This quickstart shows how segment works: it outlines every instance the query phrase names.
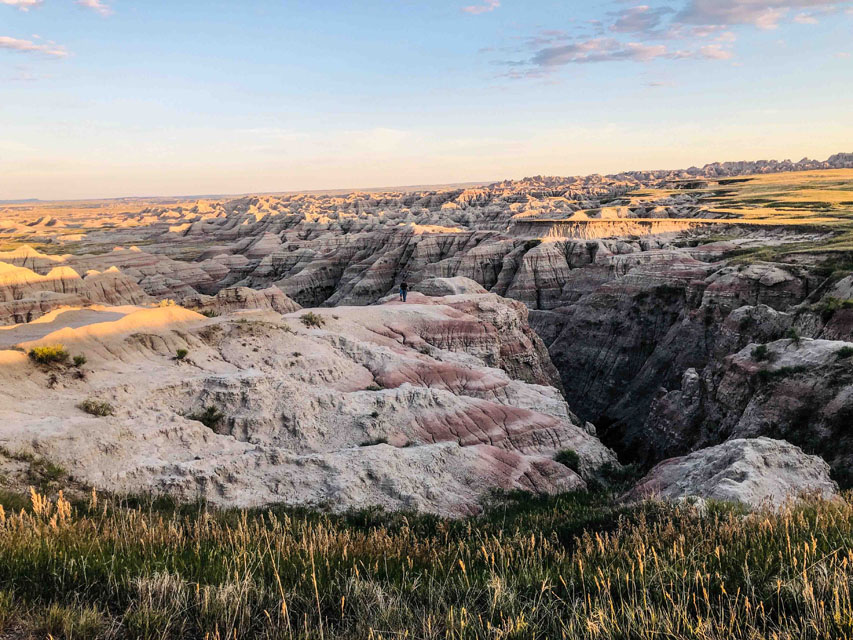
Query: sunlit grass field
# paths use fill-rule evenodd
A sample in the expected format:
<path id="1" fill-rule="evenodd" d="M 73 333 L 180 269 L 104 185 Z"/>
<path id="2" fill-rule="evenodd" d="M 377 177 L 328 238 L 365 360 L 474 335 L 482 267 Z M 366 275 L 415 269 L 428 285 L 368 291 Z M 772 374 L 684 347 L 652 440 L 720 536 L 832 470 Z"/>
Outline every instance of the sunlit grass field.
<path id="1" fill-rule="evenodd" d="M 648 189 L 631 192 L 630 196 L 634 202 L 675 196 L 686 193 L 700 195 L 710 217 L 731 216 L 730 220 L 755 223 L 796 224 L 800 223 L 839 225 L 845 226 L 853 221 L 853 170 L 849 169 L 770 174 L 740 177 L 729 180 L 724 179 L 718 184 L 712 182 L 700 188 L 686 189 Z"/>
<path id="2" fill-rule="evenodd" d="M 0 522 L 0 637 L 109 638 L 651 638 L 841 638 L 853 636 L 853 507 L 844 502 L 806 501 L 782 510 L 748 513 L 732 506 L 711 504 L 706 511 L 651 502 L 618 507 L 607 494 L 573 494 L 550 498 L 505 496 L 480 517 L 455 521 L 426 516 L 364 512 L 335 516 L 303 511 L 218 512 L 199 506 L 178 508 L 160 504 L 115 503 L 94 497 L 73 506 L 61 497 L 53 502 L 34 492 L 28 502 L 6 495 Z"/>

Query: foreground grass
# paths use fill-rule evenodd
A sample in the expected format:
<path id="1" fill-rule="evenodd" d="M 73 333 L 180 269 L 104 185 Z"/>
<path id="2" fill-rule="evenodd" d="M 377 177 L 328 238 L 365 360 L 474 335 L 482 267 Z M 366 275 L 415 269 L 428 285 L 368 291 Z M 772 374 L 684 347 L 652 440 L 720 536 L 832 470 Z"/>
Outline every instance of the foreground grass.
<path id="1" fill-rule="evenodd" d="M 217 512 L 198 506 L 187 508 L 109 503 L 96 499 L 74 507 L 62 498 L 53 503 L 35 493 L 27 510 L 0 515 L 0 625 L 40 637 L 69 638 L 623 638 L 839 638 L 853 635 L 853 508 L 846 503 L 805 502 L 782 511 L 749 513 L 715 504 L 706 513 L 653 503 L 617 508 L 603 495 L 570 495 L 546 499 L 513 497 L 479 517 L 455 522 L 427 516 L 390 515 L 372 511 L 334 517 L 306 511 Z"/>

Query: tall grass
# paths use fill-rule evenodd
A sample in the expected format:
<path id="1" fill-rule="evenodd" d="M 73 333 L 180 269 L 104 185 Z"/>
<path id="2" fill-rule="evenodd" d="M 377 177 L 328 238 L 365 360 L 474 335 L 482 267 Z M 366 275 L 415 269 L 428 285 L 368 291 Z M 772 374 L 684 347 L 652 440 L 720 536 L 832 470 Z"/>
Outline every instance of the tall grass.
<path id="1" fill-rule="evenodd" d="M 13 599 L 21 621 L 36 630 L 49 628 L 52 637 L 207 638 L 530 638 L 836 638 L 853 636 L 853 506 L 840 502 L 806 501 L 779 511 L 749 512 L 714 504 L 706 512 L 654 503 L 619 508 L 596 496 L 570 495 L 549 499 L 511 500 L 482 516 L 454 522 L 430 516 L 391 515 L 370 511 L 335 517 L 306 511 L 218 512 L 201 507 L 172 508 L 105 501 L 94 495 L 88 504 L 71 505 L 62 497 L 53 502 L 34 492 L 28 510 L 0 514 L 0 592 Z"/>

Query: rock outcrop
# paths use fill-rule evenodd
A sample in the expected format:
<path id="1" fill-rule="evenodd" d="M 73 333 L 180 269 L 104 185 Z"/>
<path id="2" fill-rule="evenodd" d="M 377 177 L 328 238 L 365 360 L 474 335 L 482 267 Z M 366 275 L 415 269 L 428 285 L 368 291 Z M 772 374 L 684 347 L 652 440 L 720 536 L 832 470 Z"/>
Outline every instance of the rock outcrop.
<path id="1" fill-rule="evenodd" d="M 828 464 L 818 457 L 807 455 L 800 449 L 784 441 L 761 437 L 753 439 L 734 439 L 713 447 L 697 451 L 686 456 L 667 460 L 659 464 L 628 494 L 627 499 L 641 499 L 651 497 L 671 500 L 695 497 L 722 501 L 739 502 L 752 507 L 768 504 L 778 506 L 803 494 L 810 494 L 829 499 L 838 493 L 838 487 L 830 477 Z"/>
<path id="2" fill-rule="evenodd" d="M 183 499 L 204 498 L 223 505 L 258 505 L 281 502 L 345 509 L 375 505 L 456 515 L 474 512 L 492 489 L 518 489 L 546 493 L 582 489 L 599 467 L 617 460 L 571 412 L 557 389 L 545 384 L 554 373 L 543 345 L 525 324 L 526 306 L 488 294 L 435 298 L 413 293 L 413 303 L 300 311 L 283 315 L 267 310 L 208 318 L 180 307 L 92 309 L 51 316 L 35 334 L 36 323 L 6 330 L 2 339 L 24 351 L 38 345 L 63 343 L 70 352 L 88 357 L 81 377 L 75 368 L 39 369 L 20 351 L 1 351 L 0 445 L 11 451 L 37 453 L 68 469 L 80 481 L 108 491 L 169 493 Z M 111 404 L 115 415 L 95 418 L 77 407 L 89 397 Z M 579 474 L 552 459 L 562 449 L 573 449 L 580 458 Z M 189 353 L 178 360 L 175 354 L 182 348 Z M 75 322 L 59 329 L 63 319 Z M 256 298 L 266 308 L 267 297 Z"/>
<path id="3" fill-rule="evenodd" d="M 219 314 L 243 310 L 268 310 L 284 314 L 298 311 L 302 307 L 286 296 L 280 289 L 273 287 L 263 290 L 257 290 L 244 287 L 230 287 L 220 291 L 214 296 L 197 295 L 184 298 L 181 306 L 207 314 Z"/>

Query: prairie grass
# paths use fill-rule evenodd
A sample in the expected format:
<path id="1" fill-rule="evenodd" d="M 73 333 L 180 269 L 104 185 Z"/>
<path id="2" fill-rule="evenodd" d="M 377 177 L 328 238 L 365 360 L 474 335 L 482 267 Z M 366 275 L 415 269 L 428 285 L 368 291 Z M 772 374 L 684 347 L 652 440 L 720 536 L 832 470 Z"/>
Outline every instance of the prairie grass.
<path id="1" fill-rule="evenodd" d="M 371 510 L 337 516 L 304 510 L 216 511 L 200 505 L 184 507 L 93 498 L 73 506 L 61 496 L 54 502 L 33 491 L 27 510 L 0 512 L 0 595 L 0 612 L 35 631 L 60 637 L 173 639 L 182 638 L 531 638 L 839 638 L 853 635 L 853 507 L 843 502 L 805 501 L 776 512 L 763 510 L 751 513 L 723 504 L 710 504 L 705 511 L 650 502 L 632 506 L 615 506 L 605 495 L 573 494 L 550 498 L 510 496 L 497 501 L 484 515 L 456 521 L 422 515 L 390 514 Z"/>

